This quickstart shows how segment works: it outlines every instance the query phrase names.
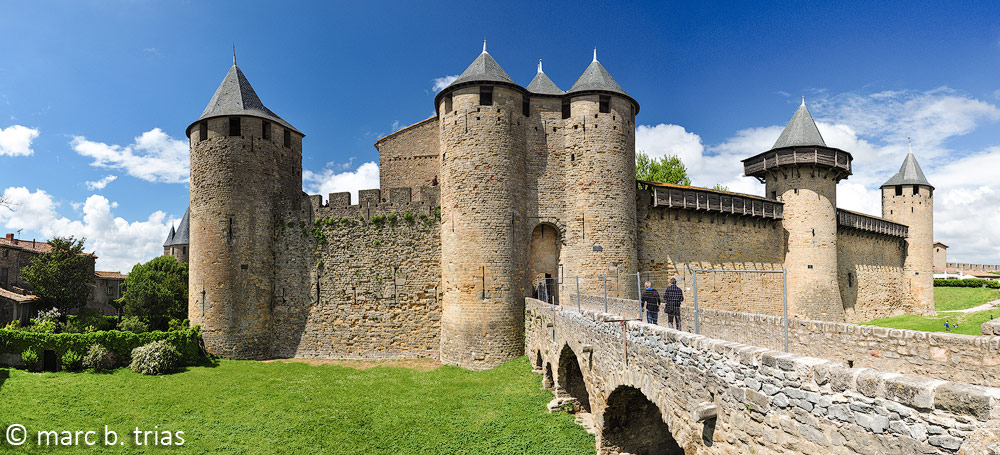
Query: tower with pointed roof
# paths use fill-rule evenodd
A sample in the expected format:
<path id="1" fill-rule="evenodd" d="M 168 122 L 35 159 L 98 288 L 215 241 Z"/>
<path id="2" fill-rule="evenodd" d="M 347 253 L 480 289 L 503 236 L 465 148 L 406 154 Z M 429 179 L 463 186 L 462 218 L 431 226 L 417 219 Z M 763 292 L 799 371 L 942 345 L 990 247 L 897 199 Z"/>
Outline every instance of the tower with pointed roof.
<path id="1" fill-rule="evenodd" d="M 275 225 L 284 219 L 285 213 L 299 209 L 302 205 L 301 176 L 301 149 L 303 134 L 264 105 L 236 62 L 234 57 L 233 64 L 202 113 L 186 130 L 190 145 L 190 199 L 189 212 L 190 240 L 189 314 L 192 324 L 200 324 L 208 352 L 231 358 L 264 358 L 270 356 L 275 282 Z"/>
<path id="2" fill-rule="evenodd" d="M 744 160 L 744 175 L 755 177 L 765 184 L 766 197 L 780 201 L 785 205 L 782 226 L 788 234 L 784 265 L 787 272 L 789 316 L 813 319 L 841 321 L 845 319 L 845 311 L 838 283 L 838 231 L 836 197 L 837 183 L 851 174 L 851 154 L 842 150 L 827 146 L 803 100 L 772 148 L 765 152 Z"/>
<path id="3" fill-rule="evenodd" d="M 176 229 L 172 226 L 167 238 L 164 243 L 164 255 L 174 256 L 178 262 L 188 263 L 189 257 L 190 235 L 190 226 L 189 217 L 190 209 L 187 209 Z"/>
<path id="4" fill-rule="evenodd" d="M 933 281 L 934 254 L 933 247 L 933 187 L 926 178 L 911 149 L 909 150 L 898 172 L 881 186 L 882 198 L 882 217 L 908 226 L 908 236 L 906 240 L 906 250 L 903 268 L 904 278 L 908 285 L 909 298 L 906 302 L 906 312 L 917 314 L 934 314 Z"/>

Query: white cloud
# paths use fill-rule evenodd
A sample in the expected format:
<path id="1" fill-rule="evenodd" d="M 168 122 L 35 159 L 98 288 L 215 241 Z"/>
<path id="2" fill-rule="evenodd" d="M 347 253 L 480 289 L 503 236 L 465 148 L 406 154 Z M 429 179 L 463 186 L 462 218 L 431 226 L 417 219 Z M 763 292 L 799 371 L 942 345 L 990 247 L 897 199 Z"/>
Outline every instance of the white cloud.
<path id="1" fill-rule="evenodd" d="M 96 190 L 103 189 L 110 183 L 117 179 L 117 176 L 113 175 L 109 175 L 105 177 L 96 181 L 86 181 L 85 184 L 88 189 L 92 191 Z"/>
<path id="2" fill-rule="evenodd" d="M 1000 264 L 1000 230 L 994 229 L 1000 222 L 1000 183 L 995 176 L 1000 164 L 1000 144 L 978 150 L 952 150 L 951 140 L 1000 121 L 1000 107 L 946 87 L 926 91 L 894 90 L 868 93 L 850 92 L 832 95 L 820 90 L 823 96 L 810 100 L 809 108 L 827 145 L 849 151 L 854 158 L 852 175 L 838 185 L 838 207 L 881 216 L 881 193 L 879 187 L 897 171 L 906 153 L 908 135 L 913 137 L 913 150 L 930 182 L 935 186 L 935 239 L 950 244 L 948 260 Z M 742 160 L 770 149 L 794 111 L 790 104 L 787 116 L 775 124 L 742 129 L 718 144 L 703 144 L 701 136 L 678 125 L 637 126 L 636 147 L 654 156 L 677 153 L 685 163 L 694 185 L 709 187 L 717 183 L 728 186 L 730 190 L 752 194 L 763 194 L 764 187 L 752 178 L 742 177 Z"/>
<path id="3" fill-rule="evenodd" d="M 45 240 L 57 236 L 73 236 L 77 238 L 86 238 L 85 249 L 98 255 L 97 268 L 101 270 L 119 270 L 126 273 L 137 263 L 147 261 L 162 254 L 162 243 L 171 225 L 176 224 L 179 220 L 174 218 L 168 219 L 163 211 L 155 211 L 144 221 L 129 221 L 113 215 L 113 210 L 118 205 L 99 195 L 90 195 L 82 205 L 82 219 L 73 220 L 58 215 L 56 211 L 58 204 L 50 194 L 40 189 L 30 191 L 24 187 L 9 187 L 2 194 L 14 202 L 13 210 L 0 207 L 0 222 L 11 231 L 22 229 L 39 233 Z"/>
<path id="4" fill-rule="evenodd" d="M 189 153 L 187 141 L 171 138 L 157 127 L 136 137 L 134 142 L 128 146 L 110 145 L 103 143 L 90 141 L 82 136 L 77 136 L 69 143 L 78 154 L 95 159 L 91 165 L 96 167 L 122 169 L 132 176 L 151 182 L 178 183 L 188 182 L 189 176 Z"/>
<path id="5" fill-rule="evenodd" d="M 377 162 L 368 162 L 361 164 L 356 170 L 337 172 L 343 170 L 342 166 L 331 163 L 319 173 L 307 170 L 303 170 L 303 186 L 305 191 L 310 194 L 322 194 L 325 200 L 328 193 L 343 192 L 351 192 L 354 204 L 358 201 L 358 190 L 379 188 L 379 170 Z"/>
<path id="6" fill-rule="evenodd" d="M 445 88 L 457 79 L 460 75 L 447 75 L 442 77 L 434 78 L 432 81 L 433 85 L 432 88 L 433 92 L 437 93 Z"/>
<path id="7" fill-rule="evenodd" d="M 38 129 L 30 128 L 19 125 L 13 125 L 0 130 L 0 156 L 6 155 L 13 156 L 31 156 L 34 152 L 31 148 L 31 142 L 38 137 L 40 133 Z"/>

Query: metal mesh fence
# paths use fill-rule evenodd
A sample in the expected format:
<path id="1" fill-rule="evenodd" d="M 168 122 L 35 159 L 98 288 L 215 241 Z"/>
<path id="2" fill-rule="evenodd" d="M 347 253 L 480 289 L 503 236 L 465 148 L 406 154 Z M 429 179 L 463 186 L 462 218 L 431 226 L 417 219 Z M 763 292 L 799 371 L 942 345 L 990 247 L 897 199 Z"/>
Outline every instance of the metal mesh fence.
<path id="1" fill-rule="evenodd" d="M 575 276 L 543 279 L 536 282 L 535 292 L 539 299 L 569 311 L 589 310 L 614 314 L 626 319 L 644 321 L 704 335 L 777 350 L 787 350 L 787 299 L 786 276 L 783 270 L 750 270 L 690 269 L 683 275 L 658 272 L 643 272 L 625 275 Z M 752 330 L 747 330 L 746 319 L 759 319 Z M 780 316 L 781 324 L 768 323 L 776 319 L 762 316 Z"/>

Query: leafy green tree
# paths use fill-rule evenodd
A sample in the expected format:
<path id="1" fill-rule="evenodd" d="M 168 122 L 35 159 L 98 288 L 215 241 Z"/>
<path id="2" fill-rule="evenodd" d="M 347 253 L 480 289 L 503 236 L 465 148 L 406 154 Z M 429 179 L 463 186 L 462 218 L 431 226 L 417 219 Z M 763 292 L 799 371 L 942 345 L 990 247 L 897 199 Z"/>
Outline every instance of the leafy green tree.
<path id="1" fill-rule="evenodd" d="M 687 174 L 687 169 L 678 156 L 674 155 L 666 156 L 659 158 L 651 158 L 642 150 L 636 152 L 636 178 L 640 180 L 664 183 L 684 185 L 690 185 L 691 181 Z"/>
<path id="2" fill-rule="evenodd" d="M 56 237 L 48 242 L 52 247 L 50 251 L 34 257 L 28 265 L 21 270 L 21 276 L 31 287 L 31 292 L 40 298 L 38 308 L 58 308 L 65 315 L 68 310 L 85 306 L 92 292 L 92 287 L 95 281 L 94 270 L 95 257 L 84 252 L 84 239 L 76 240 L 71 236 L 66 238 Z"/>
<path id="3" fill-rule="evenodd" d="M 148 322 L 151 330 L 167 330 L 170 319 L 186 319 L 188 314 L 187 310 L 188 300 L 188 265 L 177 261 L 173 256 L 160 256 L 146 263 L 135 265 L 123 283 L 124 290 L 121 298 L 115 301 L 125 316 L 134 316 Z"/>

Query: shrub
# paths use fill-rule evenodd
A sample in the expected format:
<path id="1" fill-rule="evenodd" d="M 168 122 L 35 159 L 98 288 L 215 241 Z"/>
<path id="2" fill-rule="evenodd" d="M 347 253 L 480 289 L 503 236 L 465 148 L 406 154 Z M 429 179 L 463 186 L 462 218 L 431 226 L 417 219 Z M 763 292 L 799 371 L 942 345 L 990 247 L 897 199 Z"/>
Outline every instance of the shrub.
<path id="1" fill-rule="evenodd" d="M 403 215 L 403 219 L 408 223 L 412 224 L 415 220 L 415 218 L 414 214 L 409 211 L 406 211 Z"/>
<path id="2" fill-rule="evenodd" d="M 176 370 L 180 362 L 180 355 L 174 346 L 164 340 L 160 340 L 142 346 L 137 348 L 132 351 L 132 359 L 130 367 L 132 371 L 143 374 L 150 375 L 159 375 L 172 373 Z"/>
<path id="3" fill-rule="evenodd" d="M 77 352 L 88 352 L 88 348 L 96 343 L 117 354 L 121 363 L 128 364 L 127 356 L 137 347 L 159 340 L 165 340 L 175 346 L 186 364 L 197 364 L 202 358 L 200 329 L 197 325 L 189 329 L 168 332 L 158 331 L 139 333 L 120 331 L 100 331 L 89 333 L 33 333 L 20 330 L 0 330 L 0 353 L 19 353 L 30 348 L 40 352 L 51 350 L 57 353 L 62 353 L 71 349 Z"/>
<path id="4" fill-rule="evenodd" d="M 102 345 L 95 343 L 90 346 L 82 360 L 82 365 L 84 368 L 91 369 L 96 372 L 111 370 L 115 367 L 115 358 L 113 353 L 102 346 Z"/>
<path id="5" fill-rule="evenodd" d="M 47 322 L 51 321 L 56 323 L 62 315 L 58 309 L 53 307 L 51 309 L 43 311 L 39 311 L 35 319 L 41 322 Z"/>
<path id="6" fill-rule="evenodd" d="M 4 330 L 17 330 L 19 327 L 19 321 L 15 320 L 13 320 L 8 323 L 4 328 Z"/>
<path id="7" fill-rule="evenodd" d="M 65 371 L 79 371 L 82 367 L 82 361 L 83 359 L 81 355 L 72 350 L 68 350 L 62 357 L 62 366 Z"/>
<path id="8" fill-rule="evenodd" d="M 1000 281 L 985 279 L 977 279 L 974 278 L 970 279 L 934 279 L 934 287 L 970 287 L 977 288 L 982 287 L 994 289 L 1000 289 Z"/>
<path id="9" fill-rule="evenodd" d="M 188 319 L 178 320 L 180 319 L 171 319 L 168 323 L 168 331 L 176 331 L 188 329 L 190 325 L 190 320 Z"/>
<path id="10" fill-rule="evenodd" d="M 322 244 L 326 243 L 326 238 L 325 234 L 321 228 L 314 228 L 312 232 L 312 234 L 314 238 L 318 243 Z"/>
<path id="11" fill-rule="evenodd" d="M 23 331 L 35 333 L 46 333 L 51 334 L 56 332 L 57 326 L 56 321 L 48 320 L 50 321 L 41 321 L 37 319 L 31 319 L 31 324 L 24 328 Z"/>
<path id="12" fill-rule="evenodd" d="M 21 353 L 21 358 L 22 362 L 27 369 L 31 371 L 37 371 L 39 364 L 39 357 L 38 351 L 32 348 L 28 348 Z"/>
<path id="13" fill-rule="evenodd" d="M 149 327 L 148 324 L 138 317 L 134 316 L 130 316 L 122 319 L 122 320 L 118 327 L 118 330 L 135 333 L 144 333 L 149 331 Z"/>

